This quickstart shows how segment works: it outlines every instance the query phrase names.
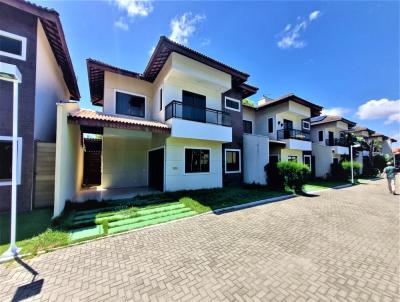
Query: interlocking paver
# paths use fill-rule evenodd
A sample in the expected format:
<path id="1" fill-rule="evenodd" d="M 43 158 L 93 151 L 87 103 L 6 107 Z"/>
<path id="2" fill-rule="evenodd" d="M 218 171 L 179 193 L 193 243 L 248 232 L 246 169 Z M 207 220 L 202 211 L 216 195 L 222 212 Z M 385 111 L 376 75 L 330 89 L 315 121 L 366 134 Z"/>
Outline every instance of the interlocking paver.
<path id="1" fill-rule="evenodd" d="M 400 197 L 389 195 L 386 191 L 384 180 L 345 189 L 324 191 L 311 198 L 302 197 L 219 215 L 210 214 L 107 238 L 55 251 L 26 261 L 38 274 L 34 280 L 45 280 L 39 294 L 31 273 L 18 264 L 0 266 L 0 302 L 19 298 L 40 301 L 201 301 L 399 301 L 399 211 Z"/>

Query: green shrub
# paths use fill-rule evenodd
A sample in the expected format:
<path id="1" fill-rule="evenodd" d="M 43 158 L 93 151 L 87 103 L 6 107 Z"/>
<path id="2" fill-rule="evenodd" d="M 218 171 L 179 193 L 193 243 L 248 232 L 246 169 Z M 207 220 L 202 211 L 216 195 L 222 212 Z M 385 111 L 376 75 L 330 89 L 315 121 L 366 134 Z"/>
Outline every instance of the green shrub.
<path id="1" fill-rule="evenodd" d="M 309 178 L 310 174 L 310 170 L 308 166 L 304 164 L 295 162 L 278 162 L 277 164 L 278 174 L 282 176 L 284 181 L 284 186 L 297 192 L 301 192 L 303 186 Z"/>
<path id="2" fill-rule="evenodd" d="M 359 162 L 353 161 L 353 165 L 354 177 L 359 177 L 361 173 L 361 170 L 362 166 Z M 351 161 L 343 161 L 341 164 L 346 173 L 348 179 L 351 175 Z"/>
<path id="3" fill-rule="evenodd" d="M 340 163 L 336 162 L 335 162 L 331 164 L 329 177 L 327 177 L 331 180 L 336 181 L 347 181 L 349 177 L 349 176 L 347 172 Z"/>
<path id="4" fill-rule="evenodd" d="M 282 174 L 281 175 L 278 169 L 277 164 L 278 163 L 268 163 L 264 168 L 267 178 L 267 183 L 270 188 L 276 190 L 284 190 L 285 188 L 284 178 Z"/>

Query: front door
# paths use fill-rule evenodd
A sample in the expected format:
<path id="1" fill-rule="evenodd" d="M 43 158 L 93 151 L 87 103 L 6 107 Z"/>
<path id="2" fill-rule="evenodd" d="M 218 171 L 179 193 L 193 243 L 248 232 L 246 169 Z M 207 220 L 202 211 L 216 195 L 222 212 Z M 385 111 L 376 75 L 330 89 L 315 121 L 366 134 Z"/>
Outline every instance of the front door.
<path id="1" fill-rule="evenodd" d="M 149 151 L 149 165 L 148 169 L 149 173 L 149 187 L 156 189 L 160 191 L 163 191 L 164 187 L 164 148 L 160 148 L 155 150 Z"/>

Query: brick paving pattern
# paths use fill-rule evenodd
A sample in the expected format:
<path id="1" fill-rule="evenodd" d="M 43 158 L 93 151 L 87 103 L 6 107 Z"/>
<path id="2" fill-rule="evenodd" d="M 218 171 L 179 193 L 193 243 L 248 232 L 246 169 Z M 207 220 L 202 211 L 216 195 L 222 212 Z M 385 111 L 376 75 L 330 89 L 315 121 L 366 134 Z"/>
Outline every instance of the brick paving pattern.
<path id="1" fill-rule="evenodd" d="M 400 197 L 387 194 L 385 181 L 376 181 L 350 188 L 324 191 L 311 198 L 301 197 L 219 215 L 209 214 L 99 240 L 55 251 L 18 264 L 0 265 L 0 301 L 18 300 L 63 301 L 119 301 L 123 300 L 136 301 L 399 301 L 399 211 Z"/>

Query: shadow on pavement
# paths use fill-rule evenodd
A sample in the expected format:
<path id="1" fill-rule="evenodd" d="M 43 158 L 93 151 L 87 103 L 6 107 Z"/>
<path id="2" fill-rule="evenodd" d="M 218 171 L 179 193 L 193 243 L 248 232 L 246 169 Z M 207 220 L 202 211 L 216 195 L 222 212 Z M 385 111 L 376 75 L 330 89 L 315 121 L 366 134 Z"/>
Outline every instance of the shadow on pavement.
<path id="1" fill-rule="evenodd" d="M 33 275 L 32 281 L 28 284 L 23 285 L 18 287 L 11 301 L 21 301 L 32 297 L 40 293 L 43 286 L 44 281 L 43 279 L 35 280 L 37 276 L 39 273 L 21 259 L 18 257 L 16 257 L 15 260 L 17 263 L 23 267 Z"/>

